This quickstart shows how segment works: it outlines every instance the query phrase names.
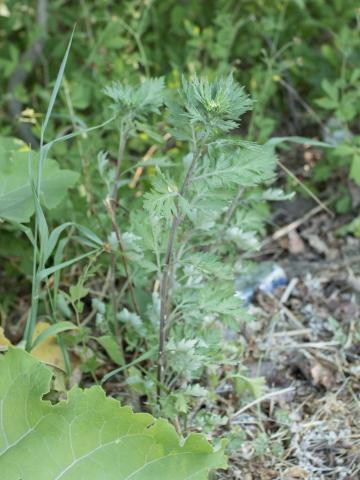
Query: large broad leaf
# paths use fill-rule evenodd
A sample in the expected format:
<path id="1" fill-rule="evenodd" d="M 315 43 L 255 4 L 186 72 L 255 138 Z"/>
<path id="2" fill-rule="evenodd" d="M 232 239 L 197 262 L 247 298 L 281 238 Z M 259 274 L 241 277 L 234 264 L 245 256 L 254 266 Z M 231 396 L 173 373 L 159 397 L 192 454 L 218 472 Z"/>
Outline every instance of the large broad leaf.
<path id="1" fill-rule="evenodd" d="M 156 420 L 149 414 L 134 414 L 129 407 L 121 407 L 118 401 L 106 397 L 102 389 L 96 386 L 86 390 L 75 388 L 70 391 L 67 400 L 54 405 L 41 398 L 50 389 L 51 371 L 41 363 L 20 349 L 10 348 L 9 352 L 0 358 L 0 477 L 5 480 L 166 480 L 207 480 L 209 469 L 226 467 L 223 449 L 214 450 L 202 435 L 191 434 L 182 445 L 172 426 L 164 420 Z"/>
<path id="2" fill-rule="evenodd" d="M 8 138 L 0 137 L 0 218 L 6 219 L 18 222 L 28 222 L 34 211 L 34 204 L 33 193 L 31 188 L 29 172 L 29 154 L 27 146 L 22 142 L 13 138 Z M 73 171 L 60 169 L 56 161 L 47 158 L 44 163 L 41 186 L 41 201 L 48 208 L 52 208 L 58 205 L 66 194 L 68 188 L 73 187 L 78 178 L 78 173 Z M 36 175 L 39 155 L 34 151 L 32 154 L 33 171 L 36 179 Z"/>

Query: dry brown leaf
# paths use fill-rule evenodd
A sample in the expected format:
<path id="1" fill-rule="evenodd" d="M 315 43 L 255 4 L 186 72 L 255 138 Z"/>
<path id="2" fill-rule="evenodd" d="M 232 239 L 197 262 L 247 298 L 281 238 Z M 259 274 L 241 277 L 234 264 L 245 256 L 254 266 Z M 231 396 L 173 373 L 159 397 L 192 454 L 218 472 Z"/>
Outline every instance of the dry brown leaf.
<path id="1" fill-rule="evenodd" d="M 303 468 L 298 466 L 294 466 L 290 468 L 285 472 L 284 480 L 304 480 L 309 478 L 309 473 Z"/>
<path id="2" fill-rule="evenodd" d="M 305 251 L 305 245 L 302 239 L 296 230 L 293 230 L 289 232 L 288 237 L 289 242 L 288 245 L 289 252 L 295 255 L 302 253 Z"/>
<path id="3" fill-rule="evenodd" d="M 316 363 L 311 369 L 311 374 L 314 385 L 318 386 L 322 386 L 329 390 L 333 387 L 336 382 L 336 379 L 333 371 L 320 363 Z"/>
<path id="4" fill-rule="evenodd" d="M 11 344 L 11 343 L 7 338 L 5 335 L 3 327 L 0 327 L 0 351 L 7 350 L 8 346 L 12 345 Z"/>
<path id="5" fill-rule="evenodd" d="M 34 348 L 31 352 L 32 355 L 45 363 L 63 370 L 65 369 L 63 356 L 60 347 L 57 342 L 55 336 L 50 336 L 44 340 L 41 344 Z M 49 328 L 50 324 L 47 322 L 38 322 L 36 325 L 33 337 L 33 339 L 37 338 L 42 332 Z"/>
<path id="6" fill-rule="evenodd" d="M 318 235 L 314 234 L 307 234 L 307 239 L 310 245 L 316 252 L 320 254 L 327 255 L 329 249 L 327 245 Z"/>

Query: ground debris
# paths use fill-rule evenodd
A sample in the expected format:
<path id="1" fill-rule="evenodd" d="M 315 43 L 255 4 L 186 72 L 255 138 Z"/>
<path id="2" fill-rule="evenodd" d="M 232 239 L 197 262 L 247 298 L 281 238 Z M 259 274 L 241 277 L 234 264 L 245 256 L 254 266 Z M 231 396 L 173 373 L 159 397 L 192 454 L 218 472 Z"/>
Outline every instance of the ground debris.
<path id="1" fill-rule="evenodd" d="M 360 316 L 359 308 L 360 238 L 336 236 L 337 220 L 321 212 L 302 222 L 289 218 L 289 225 L 295 225 L 297 229 L 286 231 L 287 239 L 282 236 L 276 241 L 278 246 L 273 259 L 286 271 L 289 282 L 287 287 L 281 287 L 271 293 L 259 291 L 250 308 L 257 321 L 241 328 L 246 348 L 244 361 L 249 377 L 264 377 L 269 392 L 293 387 L 290 393 L 265 399 L 236 418 L 236 425 L 230 425 L 231 429 L 240 428 L 243 442 L 230 453 L 230 469 L 225 473 L 220 474 L 219 479 L 278 480 L 354 480 L 360 478 Z M 266 261 L 272 260 L 266 251 Z"/>

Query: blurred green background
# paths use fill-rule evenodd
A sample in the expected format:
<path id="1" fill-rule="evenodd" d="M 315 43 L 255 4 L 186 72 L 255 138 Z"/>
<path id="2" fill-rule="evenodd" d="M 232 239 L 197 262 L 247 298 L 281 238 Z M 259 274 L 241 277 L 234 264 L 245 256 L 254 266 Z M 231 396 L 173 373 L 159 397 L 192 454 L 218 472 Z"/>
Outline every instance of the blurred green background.
<path id="1" fill-rule="evenodd" d="M 132 0 L 125 1 L 97 0 L 88 1 L 41 0 L 35 1 L 1 0 L 0 5 L 0 121 L 1 135 L 18 137 L 37 148 L 40 128 L 59 66 L 74 26 L 76 30 L 62 88 L 47 133 L 48 139 L 78 129 L 101 123 L 109 117 L 108 104 L 102 91 L 103 87 L 113 80 L 127 81 L 140 80 L 147 76 L 164 76 L 168 87 L 177 88 L 182 75 L 201 74 L 213 78 L 217 75 L 232 72 L 254 100 L 254 109 L 246 118 L 243 129 L 249 139 L 264 143 L 272 136 L 299 135 L 325 140 L 336 147 L 307 159 L 294 153 L 291 157 L 293 171 L 319 195 L 330 179 L 341 180 L 342 194 L 335 208 L 341 213 L 349 211 L 352 205 L 346 182 L 360 183 L 360 143 L 358 117 L 360 110 L 360 9 L 357 0 Z M 117 147 L 116 133 L 110 127 L 92 133 L 89 137 L 62 144 L 54 149 L 53 154 L 63 166 L 80 171 L 82 178 L 76 208 L 81 210 L 81 192 L 97 179 L 96 154 L 103 148 L 113 153 Z M 155 141 L 146 131 L 130 145 L 134 156 L 143 155 Z M 146 175 L 141 179 L 146 189 Z"/>

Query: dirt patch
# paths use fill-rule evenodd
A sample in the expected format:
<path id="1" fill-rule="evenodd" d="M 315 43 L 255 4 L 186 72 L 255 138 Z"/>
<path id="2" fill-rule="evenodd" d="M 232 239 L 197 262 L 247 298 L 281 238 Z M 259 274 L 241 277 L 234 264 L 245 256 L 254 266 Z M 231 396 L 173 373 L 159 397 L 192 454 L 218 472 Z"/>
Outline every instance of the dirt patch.
<path id="1" fill-rule="evenodd" d="M 257 321 L 245 325 L 242 332 L 246 348 L 244 361 L 250 377 L 265 377 L 268 389 L 262 400 L 255 402 L 231 420 L 229 426 L 240 438 L 238 447 L 231 450 L 229 472 L 218 475 L 220 479 L 264 480 L 269 479 L 354 480 L 360 477 L 360 332 L 359 309 L 360 283 L 360 240 L 351 236 L 341 237 L 336 233 L 344 220 L 332 217 L 318 209 L 318 212 L 277 238 L 270 237 L 259 259 L 274 260 L 286 271 L 289 283 L 269 294 L 258 292 L 250 307 Z M 295 208 L 289 210 L 288 225 L 296 221 Z"/>

